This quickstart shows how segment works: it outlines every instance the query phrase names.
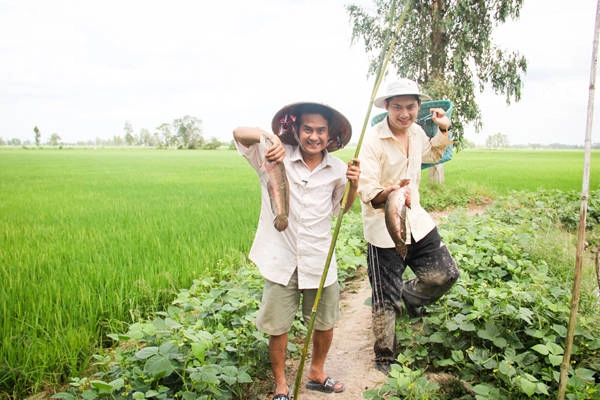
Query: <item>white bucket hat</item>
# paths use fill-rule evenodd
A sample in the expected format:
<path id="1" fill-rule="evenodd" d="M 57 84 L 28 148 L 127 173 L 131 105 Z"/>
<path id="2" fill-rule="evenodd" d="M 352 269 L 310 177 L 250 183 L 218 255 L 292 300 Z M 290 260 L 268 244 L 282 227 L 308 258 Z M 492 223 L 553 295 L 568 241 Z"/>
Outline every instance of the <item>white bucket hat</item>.
<path id="1" fill-rule="evenodd" d="M 409 79 L 404 78 L 390 83 L 386 86 L 385 90 L 374 100 L 374 106 L 381 108 L 385 108 L 385 100 L 393 97 L 407 95 L 413 95 L 417 96 L 421 100 L 430 100 L 431 98 L 427 95 L 421 92 L 417 83 Z"/>

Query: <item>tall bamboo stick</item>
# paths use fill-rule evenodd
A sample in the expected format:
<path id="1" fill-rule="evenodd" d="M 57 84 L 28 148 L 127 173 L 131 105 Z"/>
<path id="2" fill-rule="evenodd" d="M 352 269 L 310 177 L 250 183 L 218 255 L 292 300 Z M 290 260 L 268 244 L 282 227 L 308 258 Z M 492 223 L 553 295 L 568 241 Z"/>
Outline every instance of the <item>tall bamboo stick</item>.
<path id="1" fill-rule="evenodd" d="M 582 270 L 583 256 L 585 241 L 585 230 L 587 215 L 589 192 L 590 164 L 591 156 L 591 136 L 593 116 L 595 87 L 595 81 L 597 66 L 598 37 L 600 30 L 600 0 L 598 0 L 597 5 L 591 65 L 588 103 L 586 128 L 584 165 L 579 225 L 576 252 L 575 272 L 568 328 L 565 349 L 563 359 L 561 365 L 559 387 L 557 399 L 562 400 L 565 398 L 567 382 L 574 336 L 576 326 L 580 292 Z"/>

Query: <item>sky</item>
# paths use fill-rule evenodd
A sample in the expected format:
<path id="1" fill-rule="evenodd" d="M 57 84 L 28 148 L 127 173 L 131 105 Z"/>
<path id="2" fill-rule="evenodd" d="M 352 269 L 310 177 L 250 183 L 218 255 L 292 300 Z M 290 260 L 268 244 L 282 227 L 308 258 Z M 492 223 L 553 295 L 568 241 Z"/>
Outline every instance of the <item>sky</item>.
<path id="1" fill-rule="evenodd" d="M 146 0 L 107 0 L 100 2 L 65 0 L 0 0 L 0 138 L 34 141 L 33 126 L 39 127 L 44 143 L 56 132 L 65 144 L 124 135 L 125 122 L 131 123 L 136 135 L 143 128 L 152 132 L 159 125 L 187 115 L 202 119 L 203 137 L 229 141 L 236 126 L 245 125 L 269 129 L 271 118 L 284 105 L 300 101 L 314 101 L 329 104 L 347 116 L 353 127 L 353 142 L 357 141 L 365 121 L 375 77 L 367 77 L 368 59 L 361 42 L 351 43 L 351 23 L 344 6 L 350 3 L 371 7 L 372 0 L 231 0 L 226 2 L 185 0 L 164 1 Z M 499 133 L 507 135 L 510 144 L 542 143 L 584 144 L 596 5 L 594 1 L 524 0 L 521 17 L 497 28 L 493 38 L 500 47 L 519 51 L 528 61 L 521 101 L 507 106 L 504 98 L 487 90 L 477 96 L 483 115 L 483 130 L 477 134 L 469 127 L 466 134 L 468 140 L 482 145 L 488 135 Z M 592 142 L 600 142 L 600 113 L 595 112 Z M 382 111 L 373 107 L 372 115 Z"/>

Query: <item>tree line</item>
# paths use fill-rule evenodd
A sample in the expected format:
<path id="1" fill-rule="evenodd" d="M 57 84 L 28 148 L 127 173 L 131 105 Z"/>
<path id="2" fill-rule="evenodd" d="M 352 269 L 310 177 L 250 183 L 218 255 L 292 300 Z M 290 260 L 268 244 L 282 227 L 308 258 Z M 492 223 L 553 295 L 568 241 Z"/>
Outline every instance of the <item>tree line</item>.
<path id="1" fill-rule="evenodd" d="M 175 119 L 170 123 L 162 123 L 152 131 L 142 127 L 137 135 L 130 121 L 125 121 L 123 136 L 116 135 L 107 139 L 98 137 L 94 140 L 79 141 L 67 145 L 88 146 L 129 146 L 152 147 L 163 149 L 205 149 L 212 150 L 222 147 L 233 148 L 233 141 L 222 142 L 215 137 L 208 139 L 204 138 L 201 126 L 202 120 L 196 117 L 188 115 Z M 52 133 L 46 142 L 42 142 L 42 131 L 36 125 L 33 129 L 33 141 L 16 138 L 5 140 L 0 136 L 0 146 L 34 146 L 38 147 L 44 145 L 55 147 L 66 145 L 58 133 Z"/>

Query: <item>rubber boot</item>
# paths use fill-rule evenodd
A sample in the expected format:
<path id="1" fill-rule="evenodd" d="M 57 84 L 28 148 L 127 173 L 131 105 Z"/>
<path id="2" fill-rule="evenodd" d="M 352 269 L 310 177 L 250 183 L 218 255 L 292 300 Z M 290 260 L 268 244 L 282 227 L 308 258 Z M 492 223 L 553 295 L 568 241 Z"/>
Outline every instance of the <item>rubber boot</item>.
<path id="1" fill-rule="evenodd" d="M 391 369 L 391 364 L 396 360 L 396 336 L 395 332 L 396 318 L 396 314 L 395 310 L 382 309 L 372 313 L 373 329 L 375 339 L 374 346 L 376 368 L 385 373 L 388 373 Z"/>

